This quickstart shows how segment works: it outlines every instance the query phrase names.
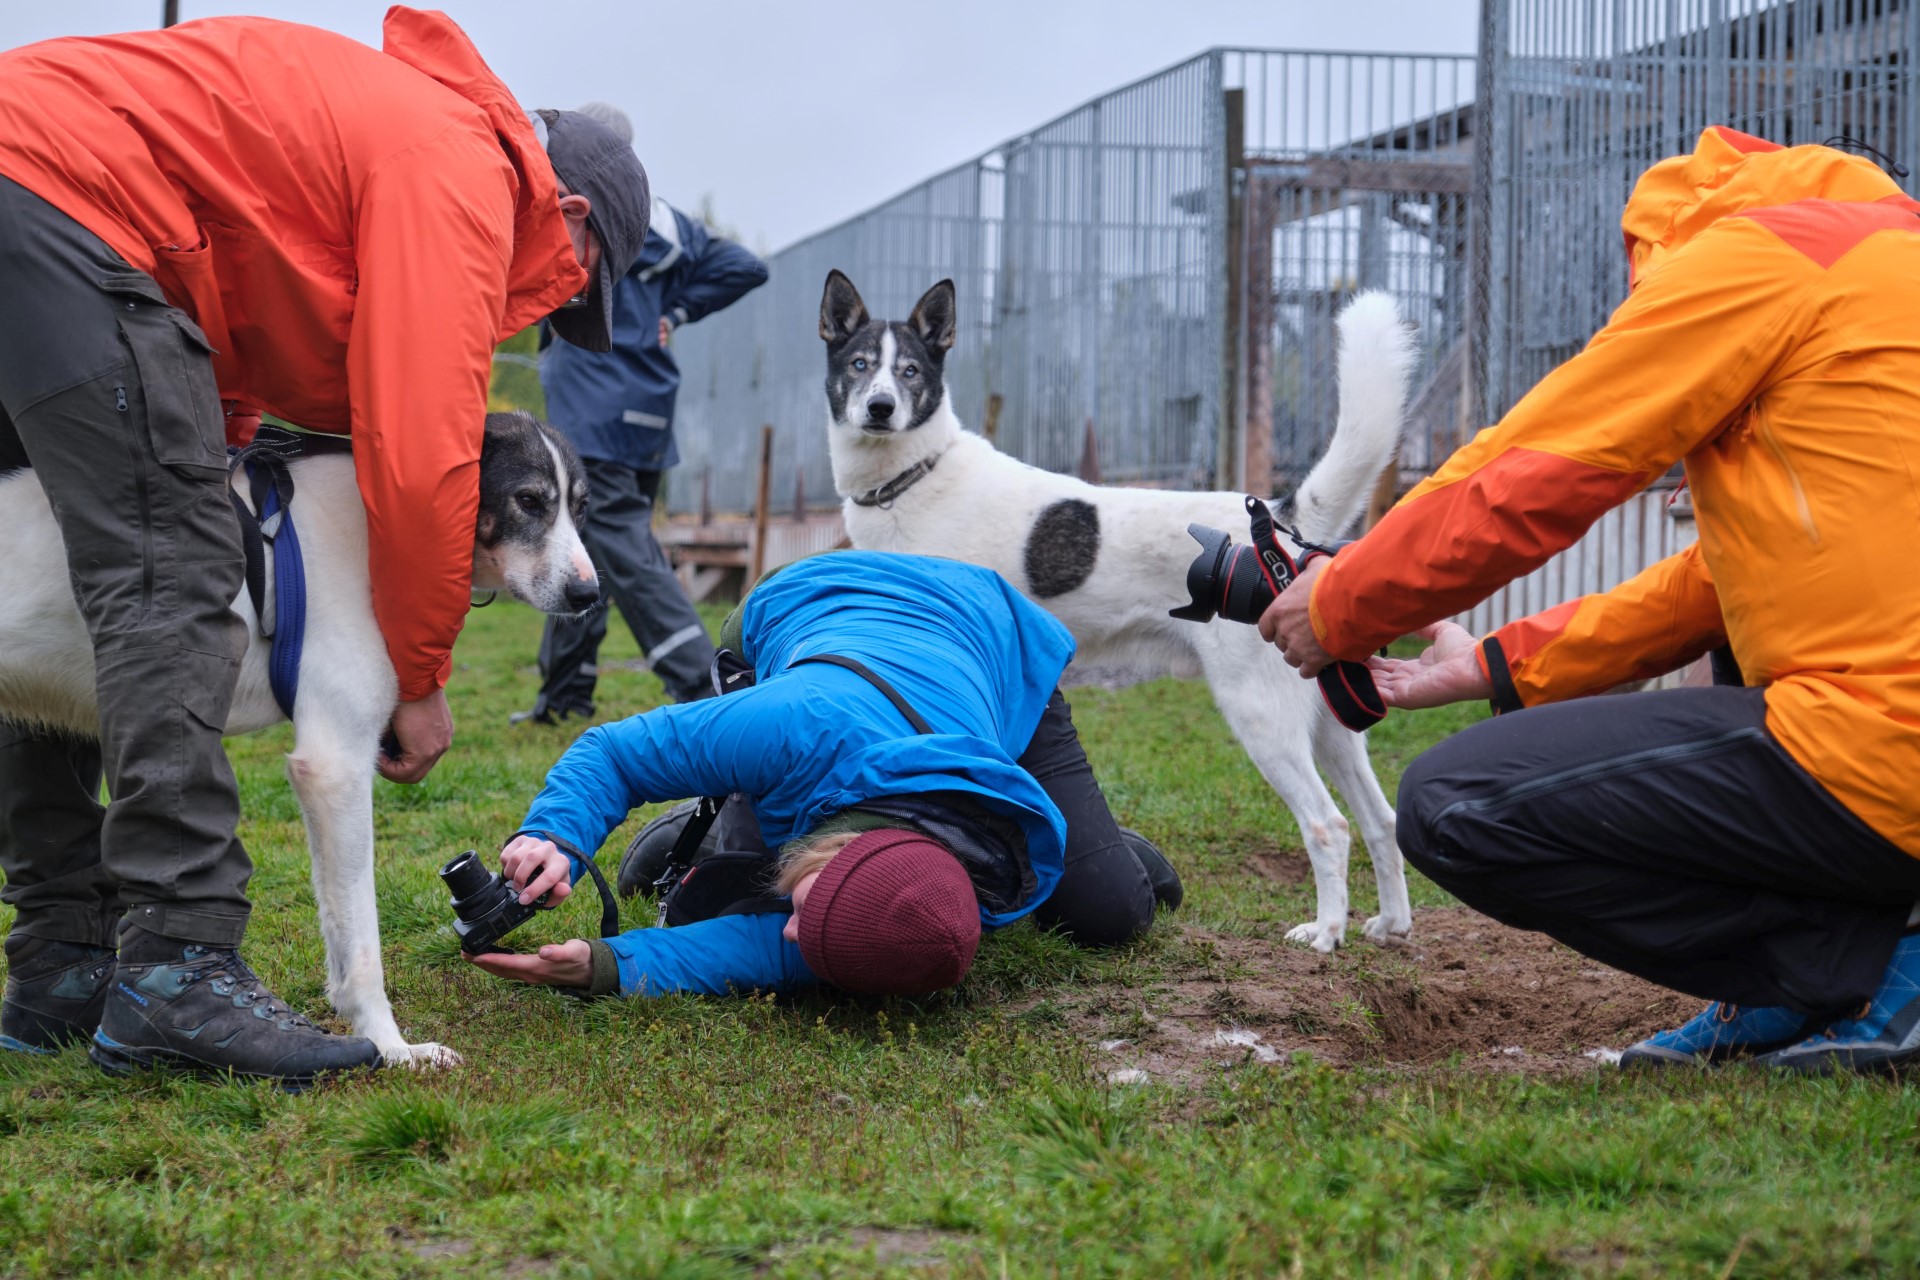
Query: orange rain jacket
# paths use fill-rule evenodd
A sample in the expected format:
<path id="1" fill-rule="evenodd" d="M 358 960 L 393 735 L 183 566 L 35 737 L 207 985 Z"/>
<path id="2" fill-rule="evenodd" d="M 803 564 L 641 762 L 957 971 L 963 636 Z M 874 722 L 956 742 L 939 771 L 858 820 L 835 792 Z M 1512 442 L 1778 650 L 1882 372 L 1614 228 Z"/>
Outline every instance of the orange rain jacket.
<path id="1" fill-rule="evenodd" d="M 261 18 L 206 19 L 159 32 L 47 41 L 0 54 L 0 171 L 73 217 L 144 272 L 205 331 L 236 444 L 265 410 L 308 427 L 354 435 L 357 480 L 367 506 L 374 605 L 407 701 L 441 687 L 468 604 L 486 395 L 495 343 L 549 313 L 585 283 L 559 212 L 555 175 L 525 115 L 461 30 L 443 14 L 394 7 L 385 18 L 383 51 L 319 29 Z"/>
<path id="2" fill-rule="evenodd" d="M 1750 685 L 1767 687 L 1768 728 L 1793 758 L 1887 840 L 1920 857 L 1920 287 L 1920 207 L 1869 161 L 1818 145 L 1784 148 L 1719 127 L 1706 131 L 1693 155 L 1665 160 L 1642 176 L 1623 217 L 1635 288 L 1587 349 L 1549 375 L 1496 426 L 1483 431 L 1322 572 L 1311 600 L 1315 629 L 1328 651 L 1345 659 L 1470 606 L 1576 541 L 1598 517 L 1684 458 L 1700 541 L 1611 591 L 1563 604 L 1505 627 L 1482 642 L 1482 662 L 1509 707 L 1571 698 L 1672 669 L 1728 641 Z"/>

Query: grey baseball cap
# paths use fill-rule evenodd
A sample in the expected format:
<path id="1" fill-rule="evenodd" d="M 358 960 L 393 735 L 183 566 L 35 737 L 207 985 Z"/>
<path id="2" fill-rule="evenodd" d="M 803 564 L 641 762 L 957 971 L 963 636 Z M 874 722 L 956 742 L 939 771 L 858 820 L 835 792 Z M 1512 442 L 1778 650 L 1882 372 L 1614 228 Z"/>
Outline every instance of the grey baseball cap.
<path id="1" fill-rule="evenodd" d="M 556 335 L 585 350 L 604 352 L 611 348 L 613 290 L 617 280 L 627 272 L 640 255 L 647 234 L 652 201 L 647 175 L 632 147 L 604 124 L 579 112 L 543 109 L 531 113 L 534 124 L 560 182 L 572 193 L 586 197 L 591 205 L 587 223 L 602 247 L 598 271 L 585 296 L 552 313 L 549 320 Z"/>

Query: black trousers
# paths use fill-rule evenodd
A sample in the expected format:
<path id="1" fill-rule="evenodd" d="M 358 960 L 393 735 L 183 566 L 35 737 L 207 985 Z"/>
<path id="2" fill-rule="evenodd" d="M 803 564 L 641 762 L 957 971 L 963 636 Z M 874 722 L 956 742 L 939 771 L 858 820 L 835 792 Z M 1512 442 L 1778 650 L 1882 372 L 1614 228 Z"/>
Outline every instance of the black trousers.
<path id="1" fill-rule="evenodd" d="M 1155 901 L 1148 873 L 1124 841 L 1077 736 L 1065 697 L 1056 689 L 1029 744 L 1017 763 L 1035 778 L 1066 819 L 1067 839 L 1063 877 L 1051 895 L 1033 912 L 1037 924 L 1065 934 L 1081 945 L 1101 947 L 1126 944 L 1146 934 L 1154 919 Z M 737 796 L 722 811 L 714 829 L 717 849 L 750 852 L 766 851 L 750 807 Z"/>
<path id="2" fill-rule="evenodd" d="M 249 859 L 237 838 L 238 790 L 221 741 L 246 640 L 244 625 L 230 607 L 244 577 L 240 534 L 227 494 L 224 420 L 204 335 L 158 288 L 79 224 L 18 184 L 0 178 L 0 465 L 30 462 L 47 494 L 64 543 L 70 585 L 91 639 L 99 706 L 98 745 L 0 725 L 0 895 L 20 911 L 14 929 L 22 934 L 106 946 L 121 910 L 143 929 L 220 947 L 238 944 L 248 917 Z M 103 810 L 97 797 L 103 772 L 112 801 Z"/>
<path id="3" fill-rule="evenodd" d="M 589 508 L 580 532 L 608 597 L 617 605 L 640 646 L 645 661 L 676 701 L 691 701 L 712 694 L 707 674 L 715 651 L 703 625 L 651 530 L 660 472 L 640 471 L 603 459 L 583 458 L 590 491 Z M 607 611 L 598 608 L 581 617 L 547 617 L 539 654 L 543 682 L 536 710 L 581 711 L 593 704 L 599 648 L 607 631 Z"/>
<path id="4" fill-rule="evenodd" d="M 1543 932 L 1606 964 L 1704 999 L 1825 1014 L 1855 1010 L 1874 993 L 1920 891 L 1920 862 L 1881 837 L 1832 797 L 1776 743 L 1765 727 L 1764 690 L 1714 687 L 1595 697 L 1503 715 L 1457 734 L 1418 757 L 1404 776 L 1399 793 L 1398 836 L 1407 860 L 1470 906 L 1508 925 Z"/>

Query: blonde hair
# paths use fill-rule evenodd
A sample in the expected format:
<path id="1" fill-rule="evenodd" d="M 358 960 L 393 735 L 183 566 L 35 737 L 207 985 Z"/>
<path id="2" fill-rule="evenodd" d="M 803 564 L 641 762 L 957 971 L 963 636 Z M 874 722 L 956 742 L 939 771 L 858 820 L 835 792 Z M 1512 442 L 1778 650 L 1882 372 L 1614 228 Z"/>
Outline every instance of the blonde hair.
<path id="1" fill-rule="evenodd" d="M 790 895 L 797 884 L 808 876 L 819 872 L 860 833 L 856 832 L 838 832 L 812 837 L 804 837 L 791 842 L 784 847 L 780 857 L 775 885 L 781 896 Z"/>

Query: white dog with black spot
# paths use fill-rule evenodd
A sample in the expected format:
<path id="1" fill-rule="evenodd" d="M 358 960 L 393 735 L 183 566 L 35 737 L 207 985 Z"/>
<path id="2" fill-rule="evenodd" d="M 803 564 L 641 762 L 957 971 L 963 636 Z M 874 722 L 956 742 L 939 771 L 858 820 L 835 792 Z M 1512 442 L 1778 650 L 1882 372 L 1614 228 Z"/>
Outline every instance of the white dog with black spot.
<path id="1" fill-rule="evenodd" d="M 858 548 L 946 556 L 991 567 L 1062 621 L 1077 638 L 1079 660 L 1155 673 L 1205 677 L 1230 728 L 1294 815 L 1314 869 L 1317 915 L 1286 936 L 1324 952 L 1341 945 L 1348 920 L 1349 828 L 1315 766 L 1324 771 L 1356 816 L 1374 868 L 1380 908 L 1363 929 L 1377 943 L 1405 939 L 1411 931 L 1410 906 L 1391 808 L 1368 762 L 1365 738 L 1338 723 L 1311 682 L 1302 680 L 1252 626 L 1219 619 L 1203 624 L 1169 618 L 1169 610 L 1187 604 L 1186 575 L 1196 549 L 1186 527 L 1193 522 L 1247 536 L 1242 494 L 1098 487 L 1023 464 L 963 427 L 952 410 L 942 369 L 957 332 L 953 282 L 944 280 L 925 293 L 904 323 L 872 320 L 852 282 L 837 270 L 828 277 L 819 322 L 826 349 L 831 463 L 851 542 Z M 1340 317 L 1339 418 L 1330 447 L 1299 488 L 1289 520 L 1310 543 L 1333 541 L 1356 520 L 1398 444 L 1413 353 L 1411 337 L 1386 294 L 1359 296 Z"/>

